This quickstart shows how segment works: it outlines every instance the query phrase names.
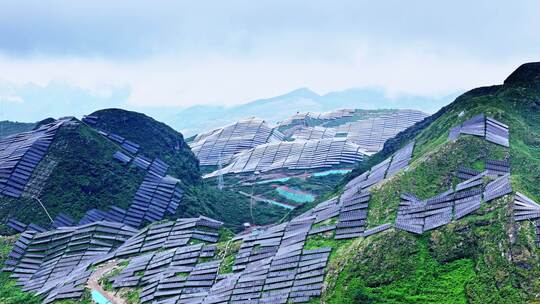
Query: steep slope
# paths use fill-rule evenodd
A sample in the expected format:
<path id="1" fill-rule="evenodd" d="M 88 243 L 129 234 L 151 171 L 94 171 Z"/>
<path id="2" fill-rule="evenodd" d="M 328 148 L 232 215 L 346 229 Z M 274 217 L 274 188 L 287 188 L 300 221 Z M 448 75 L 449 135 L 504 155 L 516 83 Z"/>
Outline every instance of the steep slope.
<path id="1" fill-rule="evenodd" d="M 37 130 L 6 138 L 1 142 L 3 175 L 9 177 L 1 182 L 0 209 L 0 233 L 5 234 L 14 232 L 6 226 L 8 219 L 15 219 L 26 224 L 32 223 L 42 227 L 48 227 L 54 219 L 53 226 L 72 225 L 80 221 L 84 223 L 105 218 L 118 221 L 126 221 L 136 226 L 167 217 L 197 216 L 201 214 L 224 220 L 228 227 L 237 230 L 246 222 L 264 224 L 278 220 L 286 212 L 264 204 L 250 205 L 249 201 L 243 197 L 227 191 L 220 192 L 202 182 L 198 168 L 198 163 L 180 134 L 167 126 L 142 114 L 115 109 L 95 112 L 101 117 L 92 125 L 71 118 L 60 120 L 48 119 L 38 123 Z M 121 145 L 118 138 L 125 138 Z M 19 161 L 14 155 L 23 156 Z M 16 185 L 17 191 L 12 190 L 12 185 Z M 126 163 L 124 156 L 131 160 Z"/>
<path id="2" fill-rule="evenodd" d="M 280 219 L 286 211 L 276 206 L 265 203 L 253 204 L 243 196 L 231 191 L 224 190 L 220 191 L 202 181 L 199 169 L 199 163 L 179 132 L 166 125 L 140 113 L 118 109 L 106 109 L 94 112 L 83 119 L 93 128 L 107 132 L 109 138 L 115 139 L 122 138 L 138 145 L 145 157 L 162 159 L 169 167 L 167 173 L 180 179 L 183 184 L 184 193 L 183 202 L 177 210 L 175 216 L 194 216 L 205 215 L 223 221 L 227 227 L 237 231 L 242 228 L 242 223 L 266 224 L 274 222 Z"/>
<path id="3" fill-rule="evenodd" d="M 510 195 L 489 202 L 483 202 L 476 212 L 442 227 L 415 235 L 394 228 L 367 238 L 356 239 L 350 243 L 322 239 L 338 250 L 330 262 L 329 273 L 325 281 L 326 288 L 322 298 L 325 303 L 521 303 L 537 300 L 538 289 L 537 280 L 540 274 L 540 252 L 536 243 L 536 226 L 530 221 L 515 223 Z M 457 98 L 453 103 L 422 123 L 402 133 L 372 160 L 372 165 L 398 147 L 412 140 L 416 142 L 413 160 L 408 170 L 372 189 L 366 222 L 368 228 L 394 221 L 403 200 L 400 195 L 411 193 L 422 199 L 427 199 L 454 187 L 459 182 L 456 173 L 463 166 L 483 171 L 487 159 L 508 159 L 511 166 L 511 183 L 514 191 L 520 192 L 537 201 L 540 197 L 540 189 L 537 184 L 540 167 L 540 115 L 538 111 L 540 98 L 539 81 L 540 69 L 537 62 L 519 67 L 502 85 L 472 90 Z M 462 135 L 455 141 L 448 140 L 450 129 L 481 112 L 510 126 L 510 145 L 508 149 L 471 135 Z M 349 180 L 368 170 L 369 163 L 352 173 Z"/>
<path id="4" fill-rule="evenodd" d="M 159 158 L 169 165 L 169 173 L 180 178 L 186 183 L 191 184 L 198 182 L 200 178 L 198 164 L 181 134 L 165 124 L 157 121 L 152 118 L 140 113 L 118 109 L 106 109 L 93 112 L 90 116 L 99 117 L 92 126 L 99 130 L 103 130 L 114 133 L 131 141 L 138 144 L 146 157 L 153 158 Z"/>
<path id="5" fill-rule="evenodd" d="M 123 291 L 126 296 L 138 298 L 143 303 L 209 303 L 247 300 L 264 303 L 533 303 L 540 292 L 537 280 L 540 274 L 540 255 L 536 224 L 519 217 L 526 213 L 530 219 L 540 218 L 540 206 L 517 193 L 518 204 L 512 203 L 514 190 L 538 201 L 540 194 L 533 182 L 540 167 L 540 149 L 533 139 L 539 136 L 540 116 L 533 111 L 540 95 L 536 81 L 520 81 L 467 93 L 447 107 L 439 116 L 401 135 L 404 146 L 382 162 L 350 180 L 337 195 L 287 222 L 244 232 L 231 239 L 217 230 L 221 223 L 206 218 L 180 219 L 174 222 L 156 223 L 138 231 L 120 224 L 102 222 L 45 233 L 25 232 L 14 246 L 6 267 L 26 290 L 40 292 L 45 301 L 84 297 L 88 277 L 112 263 L 117 263 L 116 270 L 98 280 L 107 291 Z M 17 290 L 10 285 L 0 291 L 20 296 Z M 45 248 L 44 255 L 34 255 Z"/>

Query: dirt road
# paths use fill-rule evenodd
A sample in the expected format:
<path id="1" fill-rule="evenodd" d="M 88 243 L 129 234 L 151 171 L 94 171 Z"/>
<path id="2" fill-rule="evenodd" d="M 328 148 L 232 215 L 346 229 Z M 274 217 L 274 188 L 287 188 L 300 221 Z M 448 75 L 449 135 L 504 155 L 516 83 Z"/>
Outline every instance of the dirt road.
<path id="1" fill-rule="evenodd" d="M 116 296 L 112 293 L 104 290 L 100 285 L 98 281 L 104 275 L 110 271 L 112 271 L 119 262 L 115 260 L 111 260 L 103 265 L 94 272 L 90 277 L 87 283 L 88 288 L 91 290 L 95 290 L 102 294 L 107 300 L 113 304 L 125 304 L 125 301 L 121 298 Z"/>

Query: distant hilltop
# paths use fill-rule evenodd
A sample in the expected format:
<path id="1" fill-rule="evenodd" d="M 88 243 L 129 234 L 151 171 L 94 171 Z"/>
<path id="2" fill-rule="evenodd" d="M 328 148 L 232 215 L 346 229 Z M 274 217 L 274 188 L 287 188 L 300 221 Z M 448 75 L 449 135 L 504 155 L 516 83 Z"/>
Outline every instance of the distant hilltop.
<path id="1" fill-rule="evenodd" d="M 372 110 L 381 109 L 419 109 L 428 113 L 433 113 L 443 106 L 448 104 L 457 97 L 458 93 L 453 94 L 440 98 L 432 98 L 423 96 L 405 95 L 390 97 L 382 90 L 371 88 L 353 88 L 320 95 L 307 88 L 301 88 L 282 95 L 265 99 L 261 99 L 235 106 L 230 107 L 205 105 L 189 107 L 164 120 L 170 125 L 180 131 L 188 137 L 199 133 L 206 132 L 237 121 L 251 117 L 260 117 L 272 124 L 281 122 L 298 113 L 323 113 L 340 109 L 368 109 Z"/>

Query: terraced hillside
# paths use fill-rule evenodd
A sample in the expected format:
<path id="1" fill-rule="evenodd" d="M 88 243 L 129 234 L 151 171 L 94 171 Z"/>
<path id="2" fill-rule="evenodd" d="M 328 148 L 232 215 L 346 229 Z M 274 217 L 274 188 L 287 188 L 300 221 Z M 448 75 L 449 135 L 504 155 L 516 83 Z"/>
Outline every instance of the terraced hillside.
<path id="1" fill-rule="evenodd" d="M 421 111 L 388 109 L 378 110 L 341 109 L 325 113 L 309 113 L 297 114 L 273 128 L 261 119 L 251 118 L 195 137 L 190 144 L 203 169 L 205 179 L 250 197 L 257 201 L 265 201 L 288 209 L 295 208 L 314 199 L 335 186 L 340 177 L 366 158 L 381 149 L 385 141 L 393 137 L 401 131 L 425 119 L 427 115 Z"/>
<path id="2" fill-rule="evenodd" d="M 85 118 L 84 123 L 72 117 L 58 120 L 51 119 L 38 123 L 39 129 L 5 138 L 0 142 L 2 153 L 2 173 L 6 179 L 1 182 L 0 209 L 0 227 L 3 234 L 13 232 L 8 226 L 21 231 L 29 225 L 38 230 L 108 219 L 127 223 L 135 228 L 147 223 L 169 217 L 208 215 L 220 219 L 227 217 L 226 223 L 228 227 L 238 230 L 244 222 L 267 223 L 277 220 L 285 213 L 279 209 L 260 204 L 251 209 L 247 198 L 227 191 L 218 191 L 205 185 L 198 170 L 198 163 L 178 132 L 144 115 L 138 113 L 114 109 L 99 111 Z M 86 123 L 93 119 L 88 117 L 100 117 L 93 123 Z"/>
<path id="3" fill-rule="evenodd" d="M 402 303 L 406 302 L 469 303 L 522 303 L 535 301 L 538 293 L 539 257 L 535 223 L 514 217 L 523 211 L 514 210 L 512 196 L 505 195 L 492 201 L 485 193 L 480 201 L 474 192 L 471 199 L 463 199 L 455 205 L 454 216 L 459 216 L 459 206 L 473 210 L 471 214 L 449 221 L 442 216 L 437 220 L 449 223 L 435 229 L 416 235 L 394 228 L 367 238 L 358 238 L 350 243 L 338 242 L 327 239 L 318 240 L 337 248 L 335 256 L 330 262 L 322 300 L 327 303 Z M 502 164 L 509 164 L 511 186 L 514 192 L 520 192 L 536 201 L 540 200 L 540 189 L 536 183 L 540 166 L 540 149 L 537 144 L 540 133 L 540 116 L 538 111 L 540 96 L 540 63 L 523 65 L 509 76 L 503 85 L 476 89 L 466 93 L 436 115 L 436 119 L 422 127 L 409 130 L 387 145 L 384 150 L 373 158 L 372 163 L 384 158 L 398 147 L 412 140 L 416 143 L 412 162 L 408 170 L 384 182 L 372 189 L 365 227 L 371 228 L 381 224 L 414 218 L 406 208 L 411 205 L 411 194 L 421 202 L 458 187 L 468 168 L 475 174 L 485 170 L 503 169 Z M 509 148 L 491 142 L 479 136 L 461 134 L 457 137 L 451 130 L 466 120 L 482 113 L 509 126 L 510 136 Z M 350 181 L 367 171 L 368 164 L 351 174 Z M 479 179 L 480 184 L 488 183 Z"/>
<path id="4" fill-rule="evenodd" d="M 119 296 L 135 303 L 406 303 L 534 303 L 539 293 L 540 257 L 538 228 L 534 221 L 540 218 L 540 192 L 535 182 L 540 168 L 540 149 L 535 138 L 540 138 L 540 118 L 537 109 L 540 98 L 540 63 L 521 66 L 503 85 L 469 91 L 426 122 L 404 132 L 372 159 L 373 166 L 360 168 L 351 174 L 341 187 L 326 195 L 326 200 L 282 223 L 246 231 L 231 238 L 219 228 L 222 223 L 206 218 L 181 219 L 174 222 L 156 223 L 138 231 L 120 224 L 106 221 L 44 233 L 28 230 L 22 234 L 6 262 L 6 271 L 28 291 L 36 291 L 38 299 L 48 302 L 72 299 L 84 302 L 92 287 L 87 283 L 97 279 L 105 296 Z M 5 283 L 0 293 L 21 298 L 20 291 L 4 276 Z"/>

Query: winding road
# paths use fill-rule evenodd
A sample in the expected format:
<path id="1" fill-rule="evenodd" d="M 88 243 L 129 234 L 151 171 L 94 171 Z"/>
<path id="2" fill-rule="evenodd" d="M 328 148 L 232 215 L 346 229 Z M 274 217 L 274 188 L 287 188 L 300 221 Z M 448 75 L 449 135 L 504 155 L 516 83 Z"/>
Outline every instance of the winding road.
<path id="1" fill-rule="evenodd" d="M 125 304 L 125 302 L 122 298 L 118 297 L 110 292 L 109 291 L 105 291 L 99 283 L 99 280 L 102 276 L 111 271 L 117 266 L 118 262 L 117 260 L 111 260 L 106 263 L 94 272 L 92 274 L 87 282 L 87 286 L 91 291 L 95 290 L 102 294 L 107 300 L 113 304 Z"/>

